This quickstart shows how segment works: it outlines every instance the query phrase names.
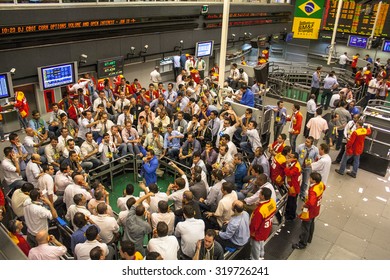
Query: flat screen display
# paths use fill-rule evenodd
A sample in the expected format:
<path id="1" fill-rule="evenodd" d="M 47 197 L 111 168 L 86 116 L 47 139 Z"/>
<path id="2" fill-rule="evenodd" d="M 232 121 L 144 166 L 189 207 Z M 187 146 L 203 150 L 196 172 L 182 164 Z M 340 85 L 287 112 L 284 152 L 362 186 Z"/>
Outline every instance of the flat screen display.
<path id="1" fill-rule="evenodd" d="M 197 58 L 198 57 L 212 56 L 213 48 L 214 41 L 206 41 L 202 42 L 197 42 L 196 45 L 196 50 L 195 54 Z"/>
<path id="2" fill-rule="evenodd" d="M 0 73 L 0 99 L 3 99 L 8 98 L 13 96 L 13 88 L 12 81 L 10 73 Z"/>
<path id="3" fill-rule="evenodd" d="M 288 33 L 286 36 L 285 41 L 288 42 L 292 41 L 293 37 L 293 33 Z"/>
<path id="4" fill-rule="evenodd" d="M 390 42 L 389 40 L 385 40 L 383 44 L 383 46 L 382 51 L 385 52 L 390 52 Z"/>
<path id="5" fill-rule="evenodd" d="M 65 86 L 71 84 L 75 84 L 77 80 L 78 71 L 77 70 L 77 62 L 70 62 L 72 63 L 67 63 L 55 65 L 40 67 L 38 69 L 38 74 L 39 82 L 41 90 L 45 90 Z"/>
<path id="6" fill-rule="evenodd" d="M 123 74 L 124 61 L 124 57 L 120 55 L 120 57 L 109 58 L 100 60 L 98 60 L 98 78 L 104 78 L 111 77 Z"/>
<path id="7" fill-rule="evenodd" d="M 348 41 L 348 46 L 353 47 L 365 49 L 367 48 L 368 38 L 366 37 L 362 37 L 358 36 L 350 35 Z"/>

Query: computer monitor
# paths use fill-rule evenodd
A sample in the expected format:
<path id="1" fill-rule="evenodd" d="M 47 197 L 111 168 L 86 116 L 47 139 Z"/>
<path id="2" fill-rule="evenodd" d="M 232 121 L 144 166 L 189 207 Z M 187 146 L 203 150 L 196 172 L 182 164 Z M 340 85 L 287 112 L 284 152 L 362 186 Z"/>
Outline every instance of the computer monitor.
<path id="1" fill-rule="evenodd" d="M 385 40 L 383 43 L 382 51 L 385 52 L 390 52 L 390 40 Z"/>
<path id="2" fill-rule="evenodd" d="M 208 41 L 198 42 L 196 44 L 196 49 L 195 53 L 196 57 L 201 57 L 212 56 L 213 48 L 214 41 L 212 40 Z"/>
<path id="3" fill-rule="evenodd" d="M 74 62 L 40 67 L 38 67 L 38 76 L 40 88 L 42 91 L 45 90 L 64 86 L 76 83 L 78 75 L 77 64 L 76 60 Z"/>
<path id="4" fill-rule="evenodd" d="M 0 73 L 0 99 L 6 99 L 14 96 L 13 86 L 12 81 L 11 75 L 8 71 L 7 73 Z"/>
<path id="5" fill-rule="evenodd" d="M 368 40 L 368 38 L 366 37 L 357 36 L 353 35 L 350 35 L 348 40 L 348 44 L 347 44 L 349 47 L 353 47 L 365 49 L 367 48 Z"/>

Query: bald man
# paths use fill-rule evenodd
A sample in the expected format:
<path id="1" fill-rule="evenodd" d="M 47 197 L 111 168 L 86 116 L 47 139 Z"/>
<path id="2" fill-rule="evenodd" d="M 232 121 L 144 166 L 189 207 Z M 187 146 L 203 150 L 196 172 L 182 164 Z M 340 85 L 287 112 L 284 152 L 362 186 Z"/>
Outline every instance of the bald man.
<path id="1" fill-rule="evenodd" d="M 40 157 L 38 154 L 34 153 L 33 153 L 31 157 L 31 159 L 28 163 L 26 167 L 26 173 L 27 181 L 33 184 L 35 188 L 38 188 L 38 178 L 43 175 L 43 171 L 41 167 L 42 162 L 40 161 Z"/>
<path id="2" fill-rule="evenodd" d="M 194 198 L 193 193 L 189 190 L 188 190 L 183 193 L 182 205 L 191 205 L 193 208 L 195 213 L 194 216 L 195 219 L 202 219 L 201 212 L 199 205 L 199 202 L 194 200 Z M 174 213 L 176 217 L 175 218 L 176 222 L 174 223 L 177 224 L 177 222 L 182 221 L 184 220 L 183 211 L 182 207 L 181 209 L 175 210 Z"/>
<path id="3" fill-rule="evenodd" d="M 67 252 L 67 248 L 61 243 L 52 235 L 49 235 L 46 230 L 42 230 L 37 233 L 36 238 L 38 245 L 37 247 L 31 249 L 28 256 L 29 260 L 59 260 L 59 258 Z M 55 246 L 49 245 L 49 242 L 55 245 Z"/>
<path id="4" fill-rule="evenodd" d="M 26 135 L 23 141 L 23 145 L 25 148 L 28 154 L 31 155 L 38 152 L 38 153 L 41 157 L 41 162 L 45 163 L 47 161 L 45 157 L 44 156 L 44 149 L 42 146 L 45 140 L 41 139 L 37 136 L 36 135 L 33 129 L 34 128 L 29 127 L 25 129 Z"/>
<path id="5" fill-rule="evenodd" d="M 217 235 L 216 237 L 216 241 L 221 244 L 224 249 L 227 247 L 232 248 L 239 248 L 245 245 L 248 241 L 250 237 L 249 226 L 250 220 L 249 215 L 244 209 L 244 203 L 239 200 L 235 200 L 232 204 L 232 210 L 234 213 L 226 227 L 225 231 L 216 231 Z"/>
<path id="6" fill-rule="evenodd" d="M 75 204 L 73 200 L 74 195 L 79 193 L 84 195 L 87 201 L 88 201 L 92 198 L 92 194 L 91 189 L 88 184 L 85 180 L 84 176 L 80 174 L 74 176 L 74 184 L 71 184 L 67 186 L 64 192 L 64 201 L 66 204 L 67 210 L 71 205 Z"/>

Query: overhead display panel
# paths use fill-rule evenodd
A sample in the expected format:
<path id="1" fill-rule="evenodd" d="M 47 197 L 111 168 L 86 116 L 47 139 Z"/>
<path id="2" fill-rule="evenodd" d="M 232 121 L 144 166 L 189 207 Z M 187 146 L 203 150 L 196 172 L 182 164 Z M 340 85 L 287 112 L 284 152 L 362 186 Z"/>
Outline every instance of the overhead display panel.
<path id="1" fill-rule="evenodd" d="M 371 35 L 378 9 L 379 4 L 377 3 L 370 2 L 370 4 L 363 4 L 364 2 L 357 3 L 355 0 L 345 0 L 343 3 L 338 26 L 338 32 L 365 36 L 369 36 Z M 388 18 L 389 3 L 382 3 L 375 32 L 375 36 L 388 37 L 390 36 L 390 26 Z M 332 31 L 334 27 L 338 3 L 338 0 L 326 0 L 325 8 L 322 25 L 322 30 Z"/>
<path id="2" fill-rule="evenodd" d="M 99 60 L 98 61 L 97 65 L 98 73 L 98 77 L 100 78 L 104 78 L 116 76 L 122 74 L 123 74 L 124 61 L 124 57 L 123 56 L 119 56 L 119 57 L 110 58 Z"/>
<path id="3" fill-rule="evenodd" d="M 368 41 L 368 37 L 363 37 L 352 35 L 350 35 L 348 41 L 348 46 L 351 47 L 361 48 L 366 49 L 367 47 Z"/>
<path id="4" fill-rule="evenodd" d="M 49 89 L 54 88 L 76 83 L 76 80 L 78 75 L 77 66 L 77 62 L 69 62 L 71 63 L 60 64 L 42 67 L 38 67 L 38 77 L 41 91 Z"/>

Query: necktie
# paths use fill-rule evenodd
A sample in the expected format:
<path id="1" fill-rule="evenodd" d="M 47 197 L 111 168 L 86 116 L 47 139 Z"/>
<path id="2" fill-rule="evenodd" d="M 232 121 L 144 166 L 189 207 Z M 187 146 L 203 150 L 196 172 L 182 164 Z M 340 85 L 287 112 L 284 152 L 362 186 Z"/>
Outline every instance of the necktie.
<path id="1" fill-rule="evenodd" d="M 123 105 L 124 101 L 122 99 L 121 102 L 120 112 L 123 112 Z"/>
<path id="2" fill-rule="evenodd" d="M 215 121 L 214 118 L 211 123 L 211 129 L 213 129 Z"/>
<path id="3" fill-rule="evenodd" d="M 104 106 L 103 98 L 101 98 L 101 104 L 103 104 Z"/>
<path id="4" fill-rule="evenodd" d="M 104 123 L 103 132 L 104 135 L 107 131 L 107 128 L 106 123 Z"/>

